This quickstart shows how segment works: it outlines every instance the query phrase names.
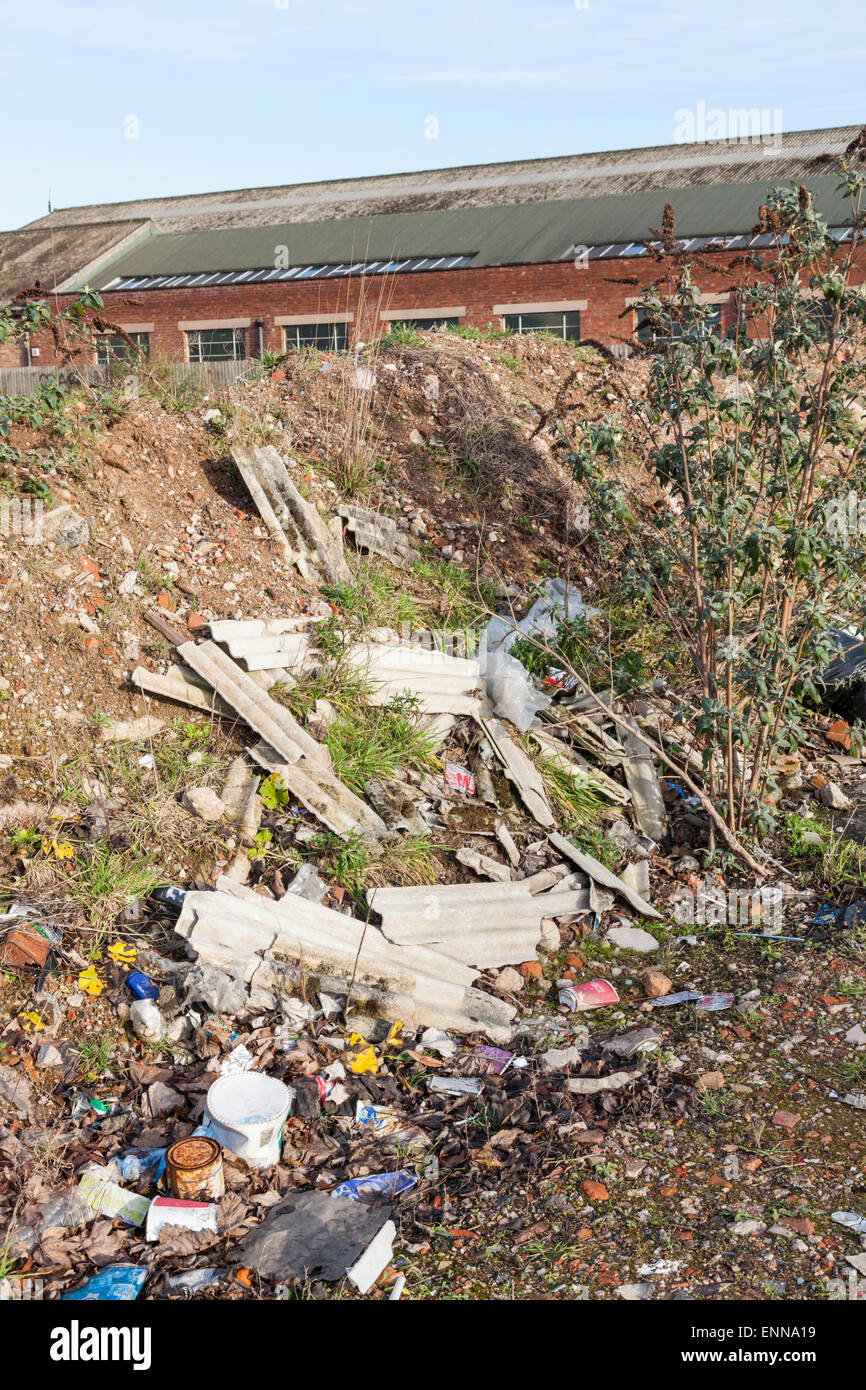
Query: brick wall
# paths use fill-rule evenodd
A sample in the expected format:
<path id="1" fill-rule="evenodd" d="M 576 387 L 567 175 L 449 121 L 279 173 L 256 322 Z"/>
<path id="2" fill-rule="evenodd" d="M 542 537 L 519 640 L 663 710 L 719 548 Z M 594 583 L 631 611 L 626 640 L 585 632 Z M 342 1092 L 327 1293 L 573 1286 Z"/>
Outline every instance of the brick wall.
<path id="1" fill-rule="evenodd" d="M 384 329 L 379 313 L 406 310 L 408 316 L 422 316 L 424 311 L 453 305 L 467 308 L 460 323 L 481 327 L 502 322 L 493 305 L 587 301 L 581 313 L 581 337 L 613 345 L 632 341 L 635 312 L 626 306 L 660 273 L 657 264 L 638 257 L 625 260 L 597 260 L 577 269 L 572 262 L 416 273 L 393 276 L 280 284 L 105 293 L 105 317 L 126 326 L 152 323 L 151 350 L 171 359 L 184 360 L 186 343 L 178 322 L 249 319 L 251 325 L 245 330 L 247 357 L 258 356 L 257 320 L 262 319 L 264 348 L 278 353 L 283 350 L 283 331 L 274 318 L 296 315 L 354 314 L 349 337 L 368 339 Z M 714 265 L 694 271 L 697 284 L 703 293 L 718 294 L 730 290 L 742 274 L 739 256 L 713 252 L 701 258 Z M 22 365 L 25 359 L 20 345 L 0 344 L 0 365 Z M 42 349 L 34 364 L 49 365 L 55 360 L 50 334 L 33 341 Z M 722 305 L 723 327 L 730 321 L 730 309 Z"/>

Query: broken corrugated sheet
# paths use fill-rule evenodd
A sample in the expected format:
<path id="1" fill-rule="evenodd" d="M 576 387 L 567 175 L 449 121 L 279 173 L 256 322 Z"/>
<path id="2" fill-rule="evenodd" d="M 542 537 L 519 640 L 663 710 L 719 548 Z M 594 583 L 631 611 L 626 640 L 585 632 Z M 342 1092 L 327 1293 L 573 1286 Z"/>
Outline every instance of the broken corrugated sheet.
<path id="1" fill-rule="evenodd" d="M 211 689 L 189 681 L 177 666 L 172 666 L 167 674 L 153 672 L 138 666 L 129 677 L 131 684 L 146 694 L 186 705 L 213 714 L 237 718 L 236 712 Z"/>
<path id="2" fill-rule="evenodd" d="M 262 447 L 236 446 L 231 449 L 231 457 L 239 469 L 266 525 L 288 559 L 295 563 L 303 577 L 314 584 L 351 584 L 352 577 L 342 553 L 341 546 L 315 508 L 304 499 L 293 484 L 283 461 L 272 445 Z"/>
<path id="3" fill-rule="evenodd" d="M 216 639 L 232 658 L 250 672 L 283 668 L 291 670 L 300 670 L 310 649 L 311 639 L 307 633 L 290 632 L 281 634 L 247 635 Z"/>
<path id="4" fill-rule="evenodd" d="M 381 555 L 399 568 L 416 563 L 422 558 L 419 552 L 412 547 L 399 530 L 395 520 L 381 513 L 350 504 L 343 504 L 338 509 L 338 516 L 345 520 L 348 533 L 352 536 L 357 549 Z"/>
<path id="5" fill-rule="evenodd" d="M 522 881 L 508 883 L 452 884 L 402 888 L 384 887 L 368 890 L 367 901 L 382 918 L 381 932 L 389 939 L 401 945 L 428 945 L 456 959 L 485 969 L 534 959 L 544 918 L 574 913 L 589 906 L 586 892 L 533 896 Z"/>
<path id="6" fill-rule="evenodd" d="M 295 762 L 303 755 L 314 763 L 327 765 L 330 760 L 327 748 L 313 739 L 293 718 L 287 709 L 273 700 L 249 674 L 245 672 L 211 640 L 199 645 L 189 641 L 178 648 L 178 655 L 220 695 L 254 731 L 269 743 L 286 763 Z"/>
<path id="7" fill-rule="evenodd" d="M 631 797 L 630 790 L 609 776 L 600 767 L 591 767 L 576 755 L 573 749 L 561 739 L 544 729 L 530 729 L 530 735 L 538 747 L 542 757 L 567 774 L 579 785 L 585 783 L 600 795 L 619 804 L 627 804 Z"/>
<path id="8" fill-rule="evenodd" d="M 492 717 L 479 719 L 479 721 L 508 778 L 517 789 L 526 808 L 539 825 L 550 830 L 556 823 L 548 802 L 542 778 L 528 754 L 517 744 L 502 721 Z"/>
<path id="9" fill-rule="evenodd" d="M 623 761 L 623 770 L 632 798 L 635 816 L 643 833 L 657 843 L 662 839 L 665 830 L 667 815 L 654 759 L 651 752 L 636 735 L 637 725 L 632 718 L 624 718 L 622 722 L 622 733 L 627 755 Z"/>
<path id="10" fill-rule="evenodd" d="M 417 697 L 421 711 L 431 714 L 468 714 L 478 716 L 484 707 L 476 692 L 482 685 L 478 659 L 457 657 L 429 648 L 398 643 L 368 642 L 354 643 L 345 654 L 345 661 L 362 675 L 368 687 L 366 694 L 367 702 L 373 705 L 383 705 L 406 692 Z"/>
<path id="11" fill-rule="evenodd" d="M 259 829 L 263 809 L 262 800 L 258 793 L 259 778 L 243 757 L 238 756 L 230 764 L 225 782 L 220 792 L 220 798 L 226 809 L 227 818 L 238 830 L 243 842 L 251 843 Z"/>
<path id="12" fill-rule="evenodd" d="M 374 810 L 352 792 L 328 769 L 304 759 L 287 764 L 268 742 L 261 741 L 248 750 L 249 755 L 270 773 L 276 773 L 283 783 L 302 804 L 336 834 L 343 836 L 359 833 L 370 842 L 390 838 L 391 832 Z"/>
<path id="13" fill-rule="evenodd" d="M 378 928 L 291 894 L 277 905 L 246 890 L 242 896 L 221 892 L 187 892 L 176 928 L 202 960 L 225 970 L 242 973 L 245 983 L 276 995 L 295 993 L 302 976 L 307 992 L 345 993 L 351 984 L 352 1003 L 370 1009 L 390 1022 L 399 1017 L 412 1026 L 427 1025 L 464 1033 L 482 1030 L 495 1042 L 509 1041 L 513 1007 L 472 987 L 477 971 L 426 947 L 403 948 L 387 940 Z"/>
<path id="14" fill-rule="evenodd" d="M 662 915 L 649 903 L 620 878 L 615 875 L 595 858 L 579 850 L 561 834 L 553 832 L 549 836 L 550 843 L 570 859 L 597 883 L 623 895 L 634 909 L 643 915 L 658 918 Z"/>

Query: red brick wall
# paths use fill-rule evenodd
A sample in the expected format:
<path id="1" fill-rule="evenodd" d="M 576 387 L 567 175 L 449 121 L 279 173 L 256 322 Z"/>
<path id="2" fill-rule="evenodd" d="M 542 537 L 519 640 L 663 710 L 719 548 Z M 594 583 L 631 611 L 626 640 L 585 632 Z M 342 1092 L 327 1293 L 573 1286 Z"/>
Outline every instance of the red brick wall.
<path id="1" fill-rule="evenodd" d="M 104 294 L 106 317 L 114 322 L 132 324 L 152 322 L 151 349 L 165 357 L 182 360 L 185 355 L 184 333 L 178 329 L 178 321 L 250 318 L 252 324 L 246 331 L 247 357 L 258 355 L 257 319 L 262 319 L 264 347 L 277 353 L 283 350 L 283 329 L 274 323 L 274 317 L 304 314 L 355 313 L 350 336 L 368 339 L 382 329 L 379 311 L 405 309 L 421 316 L 425 309 L 466 305 L 462 324 L 485 327 L 492 323 L 501 326 L 493 304 L 573 300 L 587 300 L 581 319 L 581 337 L 613 345 L 632 341 L 635 314 L 625 306 L 661 273 L 658 264 L 641 258 L 591 261 L 585 268 L 576 268 L 572 262 L 431 272 L 342 280 L 112 293 Z M 702 259 L 715 261 L 717 268 L 695 270 L 695 279 L 703 293 L 719 293 L 730 289 L 742 273 L 736 255 L 714 253 Z M 22 365 L 23 359 L 19 345 L 0 345 L 0 365 Z M 54 362 L 51 335 L 41 335 L 39 366 Z M 729 312 L 722 306 L 723 326 L 729 321 Z"/>

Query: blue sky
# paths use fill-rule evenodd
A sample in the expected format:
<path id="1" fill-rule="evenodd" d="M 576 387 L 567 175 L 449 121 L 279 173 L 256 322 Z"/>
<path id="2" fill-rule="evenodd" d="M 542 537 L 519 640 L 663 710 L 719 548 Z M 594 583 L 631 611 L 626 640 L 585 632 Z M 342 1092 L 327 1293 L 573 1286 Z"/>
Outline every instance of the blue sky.
<path id="1" fill-rule="evenodd" d="M 587 0 L 502 0 L 164 0 L 111 4 L 96 0 L 1 0 L 5 129 L 0 227 L 16 227 L 57 206 L 665 143 L 674 140 L 675 112 L 705 102 L 708 107 L 780 109 L 784 131 L 865 121 L 862 0 L 727 0 L 723 6 L 668 0 Z"/>

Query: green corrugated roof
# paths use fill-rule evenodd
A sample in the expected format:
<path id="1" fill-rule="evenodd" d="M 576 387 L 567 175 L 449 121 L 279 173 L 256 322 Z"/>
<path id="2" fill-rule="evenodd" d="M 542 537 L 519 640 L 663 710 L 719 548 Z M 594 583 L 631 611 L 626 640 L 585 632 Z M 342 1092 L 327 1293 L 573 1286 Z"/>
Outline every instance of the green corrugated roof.
<path id="1" fill-rule="evenodd" d="M 745 233 L 752 230 L 769 185 L 758 181 L 665 190 L 652 189 L 620 195 L 508 205 L 402 213 L 337 220 L 156 235 L 104 266 L 96 285 L 102 288 L 117 276 L 154 275 L 257 269 L 275 265 L 279 246 L 288 248 L 288 264 L 299 265 L 475 253 L 474 266 L 542 263 L 562 259 L 576 245 L 590 246 L 644 240 L 652 227 L 660 227 L 665 201 L 673 202 L 680 237 Z M 850 220 L 850 207 L 836 190 L 837 178 L 823 176 L 807 181 L 829 225 L 843 225 Z"/>

